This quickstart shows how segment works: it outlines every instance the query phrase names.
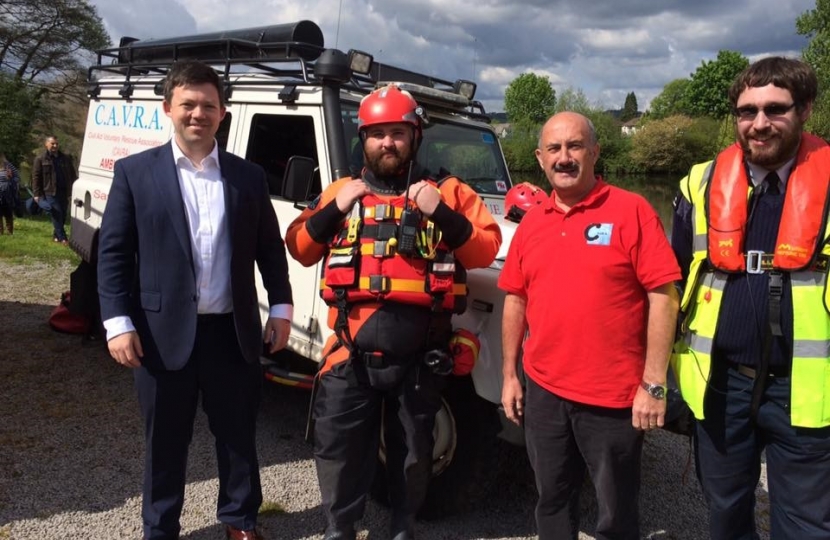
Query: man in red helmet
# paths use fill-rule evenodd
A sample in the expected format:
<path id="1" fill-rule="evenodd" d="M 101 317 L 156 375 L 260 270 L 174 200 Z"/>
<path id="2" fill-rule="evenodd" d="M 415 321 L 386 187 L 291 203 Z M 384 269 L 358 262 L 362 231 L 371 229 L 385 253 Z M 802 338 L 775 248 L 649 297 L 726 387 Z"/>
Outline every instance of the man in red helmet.
<path id="1" fill-rule="evenodd" d="M 414 539 L 414 517 L 424 499 L 431 474 L 434 419 L 440 407 L 443 375 L 453 369 L 448 345 L 452 334 L 451 316 L 464 310 L 466 299 L 466 269 L 488 266 L 494 260 L 501 242 L 500 229 L 476 193 L 459 179 L 451 176 L 437 182 L 414 159 L 422 134 L 418 106 L 410 94 L 391 84 L 365 96 L 358 111 L 359 133 L 363 145 L 365 166 L 358 178 L 344 177 L 331 184 L 289 227 L 285 239 L 291 256 L 308 267 L 325 258 L 322 295 L 330 307 L 329 326 L 336 331 L 325 347 L 325 361 L 318 377 L 313 409 L 314 452 L 327 526 L 325 540 L 355 539 L 355 522 L 361 519 L 376 467 L 382 418 L 387 455 L 387 472 L 391 508 L 390 537 L 396 540 Z"/>

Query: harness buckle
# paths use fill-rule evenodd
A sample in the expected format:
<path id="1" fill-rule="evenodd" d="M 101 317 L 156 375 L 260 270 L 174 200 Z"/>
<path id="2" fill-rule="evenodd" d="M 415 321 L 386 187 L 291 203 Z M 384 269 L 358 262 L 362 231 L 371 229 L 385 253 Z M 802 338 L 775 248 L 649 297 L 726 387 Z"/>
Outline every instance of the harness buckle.
<path id="1" fill-rule="evenodd" d="M 388 220 L 394 218 L 394 207 L 388 204 L 378 204 L 374 206 L 374 219 L 377 221 L 381 221 Z"/>
<path id="2" fill-rule="evenodd" d="M 381 275 L 370 275 L 369 278 L 369 291 L 376 294 L 384 294 L 388 293 L 391 289 L 391 285 L 389 277 Z"/>
<path id="3" fill-rule="evenodd" d="M 373 258 L 383 258 L 387 257 L 392 256 L 392 250 L 389 241 L 383 240 L 375 240 L 373 243 Z"/>
<path id="4" fill-rule="evenodd" d="M 762 264 L 762 260 L 764 252 L 760 250 L 748 250 L 746 254 L 746 272 L 749 274 L 763 274 Z"/>

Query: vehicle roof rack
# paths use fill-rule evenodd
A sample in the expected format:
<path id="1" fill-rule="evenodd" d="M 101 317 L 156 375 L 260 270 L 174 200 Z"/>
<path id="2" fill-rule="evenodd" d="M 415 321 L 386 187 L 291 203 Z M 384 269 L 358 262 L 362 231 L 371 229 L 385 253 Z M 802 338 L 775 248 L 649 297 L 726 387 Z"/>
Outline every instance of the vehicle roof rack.
<path id="1" fill-rule="evenodd" d="M 292 84 L 319 84 L 313 73 L 315 65 L 325 50 L 322 30 L 313 21 L 303 20 L 298 22 L 171 38 L 140 40 L 129 37 L 122 38 L 118 46 L 97 51 L 97 62 L 88 69 L 88 95 L 96 98 L 103 86 L 118 86 L 122 97 L 129 98 L 137 85 L 155 86 L 156 94 L 161 94 L 161 85 L 156 82 L 135 80 L 139 76 L 151 74 L 164 76 L 175 61 L 190 59 L 199 60 L 215 67 L 223 80 L 226 98 L 230 99 L 233 86 L 241 84 L 250 86 L 274 84 L 274 79 L 290 80 Z M 445 92 L 458 93 L 454 82 L 373 61 L 367 74 L 352 72 L 344 87 L 366 94 L 386 81 L 409 83 Z M 480 102 L 467 100 L 464 106 L 457 102 L 447 108 L 456 110 L 469 106 L 471 114 L 487 118 Z M 257 74 L 269 75 L 263 78 L 249 78 L 242 83 L 232 81 L 231 76 Z M 111 81 L 101 80 L 100 75 L 111 74 L 117 76 Z"/>

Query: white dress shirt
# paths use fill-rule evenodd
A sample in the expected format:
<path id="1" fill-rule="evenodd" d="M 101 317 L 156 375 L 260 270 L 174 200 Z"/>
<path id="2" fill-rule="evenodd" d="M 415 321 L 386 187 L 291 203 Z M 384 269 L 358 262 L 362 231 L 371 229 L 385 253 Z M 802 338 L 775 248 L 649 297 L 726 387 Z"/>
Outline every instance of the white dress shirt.
<path id="1" fill-rule="evenodd" d="M 230 274 L 231 243 L 225 209 L 224 180 L 221 174 L 218 155 L 218 145 L 214 143 L 213 151 L 198 164 L 193 163 L 181 150 L 173 138 L 172 149 L 187 222 L 190 232 L 192 256 L 197 289 L 197 314 L 220 314 L 232 312 L 233 308 Z M 136 330 L 129 316 L 118 316 L 103 322 L 109 340 L 117 335 Z M 269 316 L 291 320 L 293 313 L 293 306 L 289 304 L 279 304 L 269 307 Z"/>

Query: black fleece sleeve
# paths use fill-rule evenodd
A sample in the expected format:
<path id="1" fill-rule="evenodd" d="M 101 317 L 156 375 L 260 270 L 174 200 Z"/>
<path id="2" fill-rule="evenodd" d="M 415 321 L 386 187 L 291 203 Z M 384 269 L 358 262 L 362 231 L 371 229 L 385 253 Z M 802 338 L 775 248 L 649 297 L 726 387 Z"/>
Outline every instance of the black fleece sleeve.
<path id="1" fill-rule="evenodd" d="M 309 218 L 306 222 L 306 227 L 309 234 L 314 241 L 321 244 L 327 243 L 339 230 L 340 224 L 346 215 L 339 210 L 335 200 L 332 201 Z"/>
<path id="2" fill-rule="evenodd" d="M 473 226 L 466 216 L 451 209 L 448 205 L 441 201 L 434 212 L 431 217 L 432 221 L 439 227 L 442 232 L 444 241 L 451 250 L 453 250 L 461 246 L 472 236 L 473 230 Z"/>

